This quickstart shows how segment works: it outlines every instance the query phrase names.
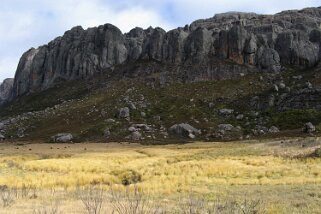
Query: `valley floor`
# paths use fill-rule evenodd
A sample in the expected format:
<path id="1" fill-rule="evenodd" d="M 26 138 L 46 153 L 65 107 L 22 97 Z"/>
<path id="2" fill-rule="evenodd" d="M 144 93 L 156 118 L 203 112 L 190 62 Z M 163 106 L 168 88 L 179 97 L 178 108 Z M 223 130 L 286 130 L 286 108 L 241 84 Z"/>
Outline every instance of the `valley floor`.
<path id="1" fill-rule="evenodd" d="M 222 201 L 259 204 L 261 213 L 321 213 L 321 158 L 313 155 L 316 149 L 321 147 L 321 141 L 317 138 L 307 138 L 303 139 L 291 139 L 255 141 L 220 143 L 196 143 L 180 145 L 151 146 L 125 143 L 120 144 L 108 143 L 50 144 L 32 143 L 0 143 L 0 213 L 45 213 L 38 210 L 58 208 L 61 213 L 86 213 L 83 204 L 83 198 L 79 196 L 79 189 L 88 193 L 88 186 L 93 186 L 101 188 L 105 197 L 102 209 L 103 213 L 112 213 L 114 206 L 112 202 L 113 192 L 138 189 L 148 197 L 148 201 L 155 201 L 175 213 L 181 213 L 183 208 L 178 208 L 193 197 L 193 201 L 204 201 L 211 203 Z M 9 197 L 9 203 L 3 207 Z"/>

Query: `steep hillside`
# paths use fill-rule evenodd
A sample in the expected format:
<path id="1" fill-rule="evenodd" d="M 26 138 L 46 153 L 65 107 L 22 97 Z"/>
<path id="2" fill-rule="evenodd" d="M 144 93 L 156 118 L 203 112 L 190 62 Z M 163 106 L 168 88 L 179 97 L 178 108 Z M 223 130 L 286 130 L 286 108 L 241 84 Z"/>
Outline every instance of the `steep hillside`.
<path id="1" fill-rule="evenodd" d="M 47 142 L 52 141 L 51 137 L 59 133 L 71 133 L 74 137 L 73 141 L 79 142 L 89 140 L 96 140 L 104 142 L 115 141 L 139 141 L 149 143 L 170 143 L 173 139 L 175 143 L 178 139 L 185 140 L 229 140 L 264 137 L 296 136 L 311 135 L 302 132 L 303 125 L 308 122 L 318 125 L 321 121 L 321 107 L 320 90 L 321 82 L 320 69 L 307 70 L 299 77 L 302 72 L 289 69 L 279 74 L 258 73 L 244 76 L 234 80 L 203 81 L 192 83 L 178 83 L 158 84 L 153 81 L 155 74 L 141 78 L 125 78 L 121 80 L 110 80 L 107 74 L 97 74 L 90 79 L 60 84 L 47 90 L 22 97 L 1 108 L 0 116 L 3 120 L 1 125 L 3 135 L 9 138 L 25 140 L 39 140 Z M 183 132 L 177 132 L 170 129 L 174 124 L 188 123 L 202 132 L 195 134 L 195 138 Z M 128 106 L 128 114 L 118 112 Z M 317 135 L 319 131 L 312 133 Z"/>

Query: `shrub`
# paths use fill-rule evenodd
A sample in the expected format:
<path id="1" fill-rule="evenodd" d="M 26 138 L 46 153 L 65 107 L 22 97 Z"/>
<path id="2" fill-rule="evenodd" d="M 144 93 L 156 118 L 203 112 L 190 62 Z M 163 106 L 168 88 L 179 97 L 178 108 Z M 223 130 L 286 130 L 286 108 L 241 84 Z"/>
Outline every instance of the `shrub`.
<path id="1" fill-rule="evenodd" d="M 121 183 L 125 186 L 131 185 L 132 184 L 136 184 L 142 181 L 142 176 L 137 172 L 133 170 L 127 170 L 125 171 L 120 173 L 119 176 L 121 180 Z"/>
<path id="2" fill-rule="evenodd" d="M 0 189 L 0 195 L 3 207 L 8 207 L 12 205 L 13 203 L 14 205 L 15 200 L 15 196 L 14 191 L 10 188 L 9 188 L 6 186 L 1 186 Z"/>
<path id="3" fill-rule="evenodd" d="M 104 198 L 104 192 L 102 188 L 98 186 L 95 186 L 91 185 L 91 186 L 80 189 L 78 186 L 76 194 L 78 197 L 82 202 L 84 206 L 85 211 L 89 214 L 99 214 L 101 211 L 102 206 Z"/>
<path id="4" fill-rule="evenodd" d="M 125 191 L 115 191 L 112 187 L 110 190 L 111 201 L 111 205 L 113 209 L 113 213 L 124 214 L 147 214 L 160 213 L 160 209 L 153 206 L 149 197 L 145 195 L 142 191 L 139 191 L 138 187 L 134 185 L 134 190 L 131 191 L 129 187 L 127 187 Z"/>

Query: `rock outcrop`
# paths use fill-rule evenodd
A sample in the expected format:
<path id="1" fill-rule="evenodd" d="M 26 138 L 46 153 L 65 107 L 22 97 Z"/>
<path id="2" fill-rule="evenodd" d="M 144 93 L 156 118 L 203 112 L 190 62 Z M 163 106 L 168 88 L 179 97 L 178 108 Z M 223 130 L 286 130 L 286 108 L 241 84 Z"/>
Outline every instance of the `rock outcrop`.
<path id="1" fill-rule="evenodd" d="M 309 68 L 315 66 L 320 60 L 321 31 L 320 27 L 321 21 L 321 8 L 308 8 L 297 11 L 287 11 L 272 15 L 260 15 L 252 13 L 231 13 L 219 14 L 209 19 L 195 21 L 190 25 L 167 32 L 160 28 L 149 28 L 145 30 L 140 28 L 135 28 L 128 33 L 124 34 L 116 27 L 109 24 L 85 30 L 81 27 L 75 27 L 68 31 L 61 37 L 57 38 L 48 44 L 35 49 L 31 49 L 22 56 L 16 72 L 11 98 L 46 89 L 58 83 L 70 80 L 86 78 L 100 72 L 109 72 L 123 75 L 127 74 L 116 65 L 136 63 L 136 67 L 126 71 L 129 76 L 146 76 L 158 72 L 163 73 L 160 78 L 165 76 L 175 81 L 199 81 L 204 80 L 238 78 L 240 73 L 247 73 L 255 71 L 277 72 L 281 70 L 282 65 L 291 65 L 303 68 Z M 150 64 L 142 66 L 137 65 L 142 61 Z"/>
<path id="2" fill-rule="evenodd" d="M 0 105 L 6 102 L 12 95 L 12 91 L 13 87 L 14 79 L 10 78 L 6 79 L 0 84 Z"/>

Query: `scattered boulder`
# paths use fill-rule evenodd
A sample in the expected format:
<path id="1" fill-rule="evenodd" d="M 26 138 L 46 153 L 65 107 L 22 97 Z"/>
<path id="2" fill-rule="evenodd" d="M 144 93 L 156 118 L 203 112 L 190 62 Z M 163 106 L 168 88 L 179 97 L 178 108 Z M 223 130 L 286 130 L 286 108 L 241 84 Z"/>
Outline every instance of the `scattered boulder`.
<path id="1" fill-rule="evenodd" d="M 244 116 L 243 114 L 240 114 L 236 116 L 236 119 L 239 120 L 243 120 Z"/>
<path id="2" fill-rule="evenodd" d="M 134 132 L 138 130 L 134 127 L 132 126 L 128 128 L 129 133 L 130 132 Z"/>
<path id="3" fill-rule="evenodd" d="M 130 109 L 127 107 L 123 107 L 125 108 L 120 108 L 118 111 L 117 117 L 120 118 L 129 118 L 130 116 Z"/>
<path id="4" fill-rule="evenodd" d="M 186 123 L 182 123 L 180 124 L 176 124 L 169 128 L 169 132 L 170 132 L 179 136 L 184 137 L 192 138 L 192 140 L 196 136 L 202 133 L 201 132 L 201 131 Z"/>
<path id="5" fill-rule="evenodd" d="M 134 128 L 135 130 L 140 129 L 140 130 L 143 129 L 145 131 L 151 131 L 151 127 L 146 124 L 132 124 L 130 128 Z"/>
<path id="6" fill-rule="evenodd" d="M 130 137 L 131 140 L 136 141 L 142 140 L 142 134 L 138 131 L 136 131 L 132 133 Z"/>
<path id="7" fill-rule="evenodd" d="M 109 138 L 111 133 L 109 128 L 106 128 L 103 133 L 105 138 Z"/>
<path id="8" fill-rule="evenodd" d="M 275 126 L 271 126 L 268 131 L 270 133 L 276 133 L 280 132 L 279 128 L 278 128 Z"/>
<path id="9" fill-rule="evenodd" d="M 297 75 L 299 76 L 292 76 L 292 79 L 299 80 L 300 80 L 304 77 L 301 75 Z"/>
<path id="10" fill-rule="evenodd" d="M 285 89 L 286 87 L 286 85 L 282 82 L 281 82 L 278 87 L 280 88 L 278 89 Z"/>
<path id="11" fill-rule="evenodd" d="M 105 121 L 108 123 L 115 123 L 115 120 L 110 118 Z"/>
<path id="12" fill-rule="evenodd" d="M 194 134 L 190 133 L 189 133 L 188 137 L 191 139 L 195 139 L 196 137 Z"/>
<path id="13" fill-rule="evenodd" d="M 256 125 L 254 130 L 252 130 L 253 134 L 256 135 L 263 135 L 268 133 L 269 131 L 270 130 L 266 127 L 261 125 Z"/>
<path id="14" fill-rule="evenodd" d="M 316 127 L 310 122 L 309 122 L 305 124 L 303 128 L 303 132 L 308 133 L 312 133 L 316 131 Z"/>
<path id="15" fill-rule="evenodd" d="M 306 82 L 306 86 L 308 89 L 312 89 L 313 87 L 313 86 L 310 82 Z"/>
<path id="16" fill-rule="evenodd" d="M 55 142 L 60 142 L 64 143 L 69 142 L 73 140 L 73 135 L 69 133 L 60 133 L 56 135 L 51 137 L 52 141 Z"/>
<path id="17" fill-rule="evenodd" d="M 220 109 L 219 112 L 220 115 L 225 116 L 229 116 L 234 113 L 234 110 L 232 109 Z"/>
<path id="18" fill-rule="evenodd" d="M 128 105 L 128 107 L 132 110 L 136 110 L 137 108 L 134 103 L 130 102 Z"/>
<path id="19" fill-rule="evenodd" d="M 5 127 L 4 123 L 0 123 L 0 130 L 3 130 Z"/>
<path id="20" fill-rule="evenodd" d="M 220 124 L 219 123 L 218 128 L 220 131 L 225 131 L 223 132 L 228 131 L 232 131 L 234 128 L 234 126 L 230 124 Z"/>
<path id="21" fill-rule="evenodd" d="M 279 91 L 279 87 L 276 85 L 274 85 L 273 88 L 275 92 L 278 92 Z"/>
<path id="22" fill-rule="evenodd" d="M 141 114 L 141 117 L 146 117 L 146 113 L 144 112 L 139 113 Z"/>
<path id="23" fill-rule="evenodd" d="M 20 138 L 23 138 L 25 135 L 25 130 L 26 132 L 25 128 L 21 127 L 20 127 L 17 132 L 17 136 Z"/>

